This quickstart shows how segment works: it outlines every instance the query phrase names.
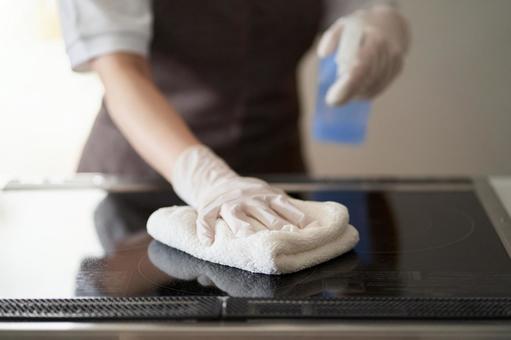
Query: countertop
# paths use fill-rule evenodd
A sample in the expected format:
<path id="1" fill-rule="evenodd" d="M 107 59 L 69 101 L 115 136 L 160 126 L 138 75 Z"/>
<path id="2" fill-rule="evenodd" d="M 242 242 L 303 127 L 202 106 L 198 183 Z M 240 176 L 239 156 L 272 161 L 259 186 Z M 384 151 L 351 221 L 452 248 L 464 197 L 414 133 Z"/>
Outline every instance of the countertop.
<path id="1" fill-rule="evenodd" d="M 459 320 L 453 321 L 413 321 L 335 320 L 255 320 L 246 322 L 195 322 L 191 321 L 181 322 L 172 321 L 166 322 L 104 322 L 100 323 L 84 322 L 0 322 L 0 338 L 9 338 L 13 336 L 34 338 L 81 338 L 110 339 L 124 337 L 131 339 L 143 338 L 160 339 L 172 337 L 174 339 L 224 339 L 243 338 L 247 339 L 264 338 L 271 339 L 296 337 L 300 339 L 336 338 L 351 339 L 371 338 L 386 339 L 424 339 L 428 338 L 441 339 L 505 339 L 511 336 L 511 320 L 481 321 Z M 111 191 L 133 191 L 161 186 L 161 183 L 142 183 L 97 175 L 62 179 L 10 180 L 3 190 L 75 189 L 102 188 Z M 280 177 L 271 181 L 284 188 L 294 188 L 306 185 L 349 186 L 365 185 L 369 182 L 383 186 L 404 185 L 413 185 L 427 179 L 342 179 L 312 180 Z M 511 214 L 511 177 L 476 178 L 483 191 L 493 189 L 503 207 Z M 452 181 L 437 179 L 439 184 Z M 504 230 L 509 234 L 511 230 Z"/>

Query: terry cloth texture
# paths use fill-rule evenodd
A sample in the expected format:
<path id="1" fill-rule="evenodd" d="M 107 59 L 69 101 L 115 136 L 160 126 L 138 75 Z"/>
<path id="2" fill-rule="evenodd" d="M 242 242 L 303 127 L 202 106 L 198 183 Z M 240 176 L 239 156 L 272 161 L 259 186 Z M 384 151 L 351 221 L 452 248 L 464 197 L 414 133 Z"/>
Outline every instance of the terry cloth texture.
<path id="1" fill-rule="evenodd" d="M 272 274 L 292 273 L 322 263 L 349 251 L 357 244 L 359 237 L 357 230 L 349 224 L 349 217 L 347 208 L 336 202 L 317 202 L 292 199 L 293 203 L 315 221 L 302 229 L 290 225 L 278 230 L 269 230 L 260 225 L 256 220 L 250 220 L 258 231 L 246 237 L 235 237 L 228 226 L 222 219 L 218 219 L 216 224 L 215 239 L 212 245 L 208 246 L 200 244 L 196 231 L 196 224 L 197 214 L 193 208 L 180 206 L 162 208 L 154 212 L 150 217 L 147 223 L 148 233 L 155 239 L 169 246 L 180 250 L 200 259 L 257 273 Z"/>

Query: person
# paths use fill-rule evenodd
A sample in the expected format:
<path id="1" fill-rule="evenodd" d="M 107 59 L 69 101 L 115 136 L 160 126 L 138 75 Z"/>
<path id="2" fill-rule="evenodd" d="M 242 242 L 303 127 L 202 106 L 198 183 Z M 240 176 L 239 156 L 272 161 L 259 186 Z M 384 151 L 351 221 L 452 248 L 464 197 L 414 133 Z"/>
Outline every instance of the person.
<path id="1" fill-rule="evenodd" d="M 388 1 L 351 0 L 162 0 L 59 0 L 63 36 L 72 67 L 77 72 L 97 72 L 105 90 L 104 101 L 85 146 L 78 167 L 78 172 L 98 172 L 140 178 L 163 178 L 172 183 L 175 192 L 198 212 L 197 235 L 206 246 L 214 241 L 214 226 L 217 218 L 222 217 L 236 235 L 250 235 L 250 218 L 254 218 L 271 230 L 290 224 L 301 228 L 309 222 L 309 218 L 291 204 L 285 193 L 259 179 L 239 175 L 271 173 L 305 173 L 305 166 L 301 151 L 298 123 L 299 111 L 296 74 L 297 64 L 323 28 L 327 28 L 319 42 L 318 53 L 321 57 L 335 52 L 337 63 L 350 66 L 327 93 L 327 101 L 333 105 L 340 105 L 356 97 L 368 98 L 376 96 L 393 80 L 401 68 L 409 43 L 407 23 L 394 4 Z M 351 45 L 356 52 L 339 50 L 340 45 Z"/>

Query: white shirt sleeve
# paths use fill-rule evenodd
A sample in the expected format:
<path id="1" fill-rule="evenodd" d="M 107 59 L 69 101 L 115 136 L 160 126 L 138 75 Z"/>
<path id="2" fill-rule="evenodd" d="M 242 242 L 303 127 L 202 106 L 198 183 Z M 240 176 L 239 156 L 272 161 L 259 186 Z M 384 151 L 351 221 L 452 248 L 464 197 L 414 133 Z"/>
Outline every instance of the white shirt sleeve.
<path id="1" fill-rule="evenodd" d="M 62 31 L 67 51 L 73 70 L 80 72 L 89 71 L 89 61 L 101 55 L 122 51 L 147 56 L 152 35 L 152 13 L 151 0 L 58 0 Z"/>

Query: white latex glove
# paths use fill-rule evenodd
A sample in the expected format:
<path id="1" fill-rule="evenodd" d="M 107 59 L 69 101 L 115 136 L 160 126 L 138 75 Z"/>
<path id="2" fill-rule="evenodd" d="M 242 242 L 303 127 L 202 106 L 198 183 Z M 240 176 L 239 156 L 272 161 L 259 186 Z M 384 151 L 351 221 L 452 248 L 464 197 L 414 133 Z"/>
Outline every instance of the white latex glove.
<path id="1" fill-rule="evenodd" d="M 208 148 L 198 144 L 187 149 L 180 154 L 174 166 L 172 176 L 172 182 L 175 192 L 188 204 L 197 210 L 198 215 L 197 226 L 198 239 L 205 245 L 210 245 L 214 240 L 216 219 L 222 217 L 234 234 L 238 236 L 247 236 L 256 231 L 250 220 L 256 220 L 266 228 L 273 230 L 286 227 L 291 230 L 296 227 L 301 228 L 308 224 L 308 217 L 292 204 L 284 192 L 259 179 L 239 176 L 222 160 Z"/>
<path id="2" fill-rule="evenodd" d="M 406 21 L 397 9 L 387 4 L 379 4 L 368 8 L 359 10 L 348 16 L 340 18 L 324 33 L 320 40 L 317 51 L 319 57 L 325 57 L 335 52 L 338 72 L 338 78 L 328 91 L 326 97 L 326 103 L 332 106 L 344 104 L 354 98 L 372 98 L 384 90 L 401 70 L 404 57 L 408 49 L 409 41 L 409 33 Z"/>

